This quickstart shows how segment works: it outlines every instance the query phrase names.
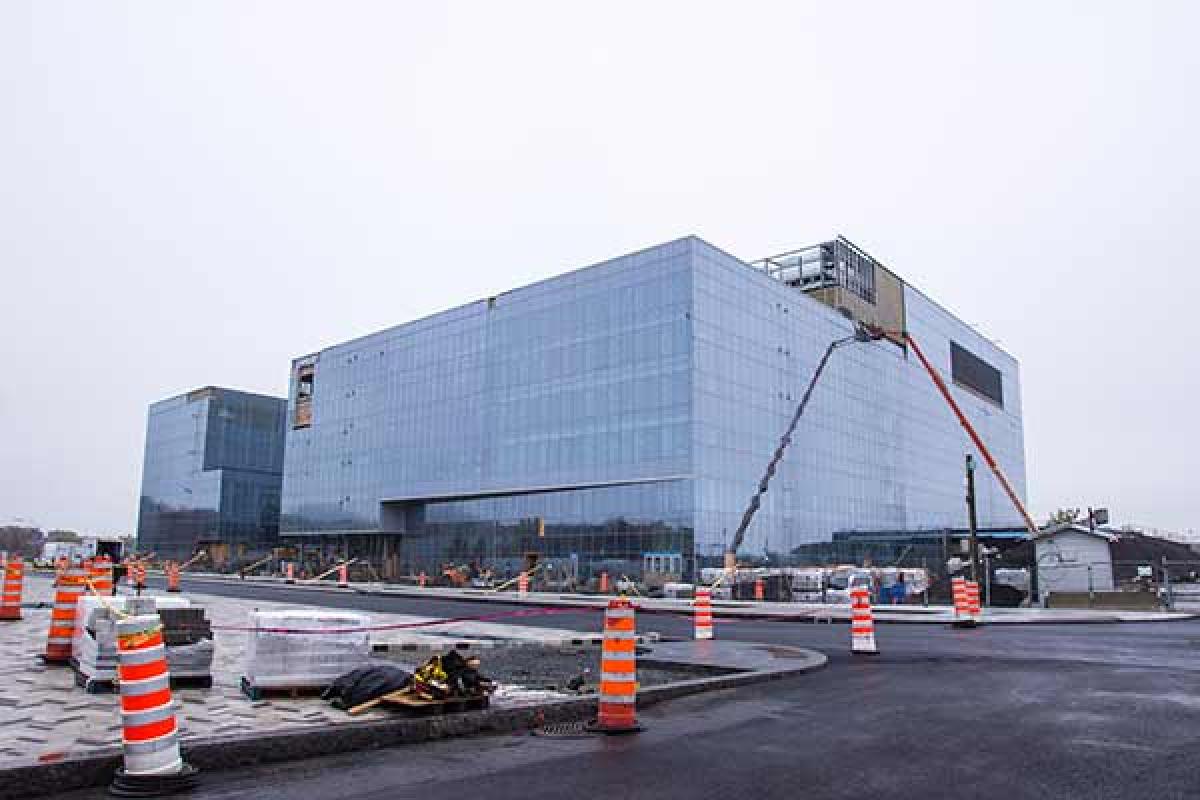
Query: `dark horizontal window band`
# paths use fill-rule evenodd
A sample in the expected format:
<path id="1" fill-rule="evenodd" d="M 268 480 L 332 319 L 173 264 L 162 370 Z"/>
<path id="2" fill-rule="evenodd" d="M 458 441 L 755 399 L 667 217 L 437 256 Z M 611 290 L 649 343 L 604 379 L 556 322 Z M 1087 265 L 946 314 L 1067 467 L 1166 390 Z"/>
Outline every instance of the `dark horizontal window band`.
<path id="1" fill-rule="evenodd" d="M 951 342 L 951 375 L 954 383 L 977 394 L 1003 408 L 1003 385 L 1001 372 L 990 364 L 954 342 Z"/>

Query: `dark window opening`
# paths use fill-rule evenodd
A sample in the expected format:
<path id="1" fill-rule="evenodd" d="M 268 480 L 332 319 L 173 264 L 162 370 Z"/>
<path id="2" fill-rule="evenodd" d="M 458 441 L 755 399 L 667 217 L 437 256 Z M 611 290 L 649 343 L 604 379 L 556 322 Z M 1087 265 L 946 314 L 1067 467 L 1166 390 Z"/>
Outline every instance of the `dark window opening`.
<path id="1" fill-rule="evenodd" d="M 954 383 L 978 394 L 1000 406 L 1003 407 L 1003 399 L 1002 376 L 1000 371 L 956 343 L 951 342 L 951 372 Z"/>
<path id="2" fill-rule="evenodd" d="M 310 427 L 312 423 L 312 402 L 314 386 L 315 369 L 314 365 L 306 365 L 298 368 L 297 377 L 296 400 L 292 424 L 293 429 Z"/>

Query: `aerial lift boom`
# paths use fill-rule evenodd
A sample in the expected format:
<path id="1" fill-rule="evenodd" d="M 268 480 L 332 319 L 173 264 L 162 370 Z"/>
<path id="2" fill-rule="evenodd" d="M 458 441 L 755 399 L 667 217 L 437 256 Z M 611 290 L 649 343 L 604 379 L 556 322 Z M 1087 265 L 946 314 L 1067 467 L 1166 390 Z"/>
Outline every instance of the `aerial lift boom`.
<path id="1" fill-rule="evenodd" d="M 736 554 L 755 515 L 761 504 L 761 498 L 766 492 L 786 449 L 790 445 L 795 429 L 832 354 L 838 347 L 851 342 L 874 342 L 886 337 L 901 340 L 911 347 L 938 390 L 982 456 L 1022 518 L 1031 535 L 1037 535 L 1037 527 L 1000 467 L 949 391 L 943 379 L 929 362 L 913 337 L 907 332 L 886 331 L 877 327 L 869 327 L 859 323 L 854 334 L 831 342 L 817 365 L 809 384 L 745 511 L 733 538 L 725 553 L 725 574 L 731 574 L 736 568 Z"/>

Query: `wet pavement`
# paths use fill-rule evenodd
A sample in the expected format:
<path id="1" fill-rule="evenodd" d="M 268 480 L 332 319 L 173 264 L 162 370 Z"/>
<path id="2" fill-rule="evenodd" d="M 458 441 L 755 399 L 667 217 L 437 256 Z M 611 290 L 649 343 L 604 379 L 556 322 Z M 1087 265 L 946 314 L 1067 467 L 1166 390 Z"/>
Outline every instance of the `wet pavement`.
<path id="1" fill-rule="evenodd" d="M 968 631 L 942 626 L 880 625 L 876 633 L 881 656 L 851 657 L 848 625 L 717 620 L 717 639 L 804 646 L 829 653 L 829 667 L 799 678 L 673 700 L 639 713 L 646 731 L 635 736 L 590 738 L 517 735 L 477 737 L 209 775 L 196 798 L 271 800 L 300 795 L 357 798 L 416 798 L 468 796 L 543 798 L 622 796 L 637 798 L 691 798 L 713 796 L 806 797 L 838 800 L 960 798 L 1008 800 L 1123 800 L 1127 798 L 1182 800 L 1200 795 L 1200 622 L 1110 625 L 990 626 Z M 497 606 L 446 601 L 359 597 L 331 593 L 324 603 L 416 614 L 463 615 L 493 611 Z M 679 616 L 641 614 L 638 626 L 681 637 L 690 634 L 690 621 Z M 554 617 L 555 624 L 584 630 L 597 619 L 592 611 Z M 71 795 L 99 799 L 100 791 Z"/>

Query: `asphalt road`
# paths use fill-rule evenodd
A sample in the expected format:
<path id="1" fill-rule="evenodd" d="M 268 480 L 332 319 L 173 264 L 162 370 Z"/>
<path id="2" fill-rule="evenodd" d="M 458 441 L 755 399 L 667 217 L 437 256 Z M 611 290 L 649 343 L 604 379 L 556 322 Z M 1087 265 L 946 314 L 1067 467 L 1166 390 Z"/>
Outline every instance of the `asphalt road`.
<path id="1" fill-rule="evenodd" d="M 831 656 L 828 669 L 786 681 L 672 701 L 642 713 L 647 731 L 626 737 L 551 738 L 522 735 L 470 738 L 209 775 L 195 797 L 267 800 L 300 796 L 348 798 L 653 798 L 730 796 L 868 799 L 943 798 L 1064 799 L 1068 798 L 1200 798 L 1200 621 L 1128 625 L 994 626 L 964 631 L 925 625 L 883 625 L 877 631 L 882 656 L 851 657 L 847 625 L 717 620 L 718 637 L 813 647 Z M 197 584 L 197 590 L 365 610 L 452 616 L 497 613 L 501 605 Z M 595 629 L 600 615 L 586 611 L 517 620 L 521 623 Z M 638 628 L 687 636 L 691 621 L 668 615 L 640 615 Z M 102 792 L 83 792 L 70 797 L 102 797 Z"/>

